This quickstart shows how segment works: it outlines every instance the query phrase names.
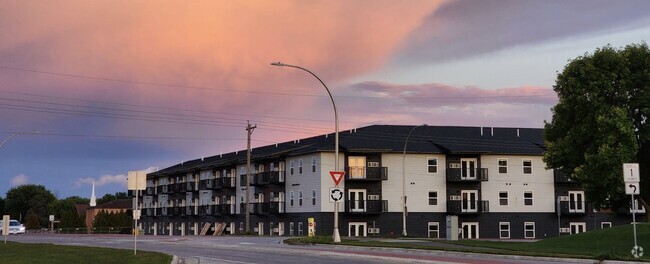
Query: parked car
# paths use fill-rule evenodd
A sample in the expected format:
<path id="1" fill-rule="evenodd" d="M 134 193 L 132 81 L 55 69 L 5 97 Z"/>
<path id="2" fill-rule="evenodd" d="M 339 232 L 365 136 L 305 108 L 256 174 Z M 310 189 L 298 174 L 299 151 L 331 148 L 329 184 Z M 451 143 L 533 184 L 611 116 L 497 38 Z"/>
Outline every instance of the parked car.
<path id="1" fill-rule="evenodd" d="M 16 220 L 10 220 L 9 223 L 9 234 L 24 234 L 25 232 L 25 228 L 21 223 Z M 2 230 L 3 226 L 3 222 L 4 221 L 0 220 L 0 230 Z"/>

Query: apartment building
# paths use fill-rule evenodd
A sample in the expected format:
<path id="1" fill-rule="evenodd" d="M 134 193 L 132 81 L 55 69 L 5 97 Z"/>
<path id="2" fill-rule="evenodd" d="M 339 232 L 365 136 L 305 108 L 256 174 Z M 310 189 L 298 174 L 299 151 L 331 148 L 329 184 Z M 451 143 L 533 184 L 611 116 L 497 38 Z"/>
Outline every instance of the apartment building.
<path id="1" fill-rule="evenodd" d="M 406 213 L 406 230 L 409 236 L 439 238 L 445 238 L 450 229 L 458 230 L 461 238 L 537 239 L 577 233 L 631 222 L 630 208 L 613 213 L 593 209 L 579 186 L 557 171 L 547 169 L 542 159 L 544 150 L 543 129 L 471 127 L 374 125 L 340 132 L 339 164 L 344 164 L 346 174 L 339 186 L 345 190 L 344 201 L 339 208 L 339 227 L 341 236 L 400 236 L 403 231 L 403 217 Z M 249 206 L 251 231 L 260 235 L 277 236 L 302 236 L 307 234 L 308 218 L 315 218 L 317 235 L 330 235 L 333 228 L 334 205 L 330 200 L 330 189 L 334 184 L 329 172 L 334 170 L 334 134 L 329 134 L 255 148 L 252 152 Z M 246 154 L 244 150 L 181 163 L 147 175 L 147 188 L 139 202 L 143 210 L 140 226 L 146 234 L 163 235 L 239 234 L 245 231 Z M 645 209 L 636 204 L 638 217 L 645 218 Z M 450 217 L 458 220 L 454 227 L 448 222 Z M 412 133 L 405 148 L 408 132 Z"/>

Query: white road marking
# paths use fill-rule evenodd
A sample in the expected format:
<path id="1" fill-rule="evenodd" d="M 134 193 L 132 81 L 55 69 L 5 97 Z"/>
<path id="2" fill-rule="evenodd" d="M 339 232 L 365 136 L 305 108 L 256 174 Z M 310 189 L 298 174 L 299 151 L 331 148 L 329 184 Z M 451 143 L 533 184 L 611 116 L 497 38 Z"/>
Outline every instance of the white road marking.
<path id="1" fill-rule="evenodd" d="M 204 259 L 213 261 L 217 261 L 220 263 L 229 263 L 246 264 L 254 264 L 256 263 L 249 262 L 235 261 L 231 260 L 214 258 L 198 256 L 193 256 L 193 258 Z"/>

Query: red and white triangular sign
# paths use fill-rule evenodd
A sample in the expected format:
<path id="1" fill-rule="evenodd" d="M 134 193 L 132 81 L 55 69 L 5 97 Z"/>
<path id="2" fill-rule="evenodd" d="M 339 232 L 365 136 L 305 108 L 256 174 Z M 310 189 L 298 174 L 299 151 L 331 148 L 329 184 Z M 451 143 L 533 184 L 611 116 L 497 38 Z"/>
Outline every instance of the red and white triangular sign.
<path id="1" fill-rule="evenodd" d="M 330 171 L 330 174 L 333 180 L 334 180 L 335 186 L 338 186 L 339 184 L 343 178 L 345 174 L 345 171 Z"/>

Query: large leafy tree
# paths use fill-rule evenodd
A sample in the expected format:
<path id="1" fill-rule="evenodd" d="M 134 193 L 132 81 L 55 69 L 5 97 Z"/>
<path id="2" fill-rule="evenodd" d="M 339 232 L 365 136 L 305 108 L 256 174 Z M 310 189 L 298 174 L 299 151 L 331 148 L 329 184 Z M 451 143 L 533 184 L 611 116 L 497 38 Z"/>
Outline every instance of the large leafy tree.
<path id="1" fill-rule="evenodd" d="M 648 118 L 650 113 L 650 51 L 646 42 L 619 48 L 607 46 L 595 50 L 594 54 L 587 54 L 570 61 L 558 75 L 554 89 L 558 94 L 559 102 L 553 109 L 553 121 L 545 123 L 545 138 L 547 149 L 544 159 L 548 167 L 558 169 L 583 186 L 587 196 L 597 207 L 612 207 L 627 206 L 629 199 L 624 193 L 622 164 L 636 162 L 640 164 L 641 189 L 642 203 L 648 208 L 646 201 L 650 201 L 650 133 L 650 126 Z"/>
<path id="2" fill-rule="evenodd" d="M 97 204 L 99 205 L 112 201 L 120 199 L 125 199 L 130 198 L 126 192 L 117 192 L 114 194 L 107 193 L 102 197 L 98 199 L 97 200 Z"/>
<path id="3" fill-rule="evenodd" d="M 30 184 L 26 185 L 22 185 L 12 188 L 7 192 L 5 200 L 5 209 L 10 214 L 12 219 L 18 219 L 25 218 L 28 214 L 33 215 L 37 218 L 39 224 L 44 227 L 47 226 L 49 216 L 52 206 L 57 200 L 53 194 L 42 185 L 37 185 Z"/>
<path id="4" fill-rule="evenodd" d="M 64 199 L 59 200 L 54 203 L 53 210 L 55 217 L 61 221 L 59 226 L 64 228 L 71 227 L 85 227 L 85 220 L 84 216 L 85 212 L 81 212 L 81 215 L 77 212 L 75 204 L 89 204 L 89 199 L 76 196 L 71 196 Z"/>

